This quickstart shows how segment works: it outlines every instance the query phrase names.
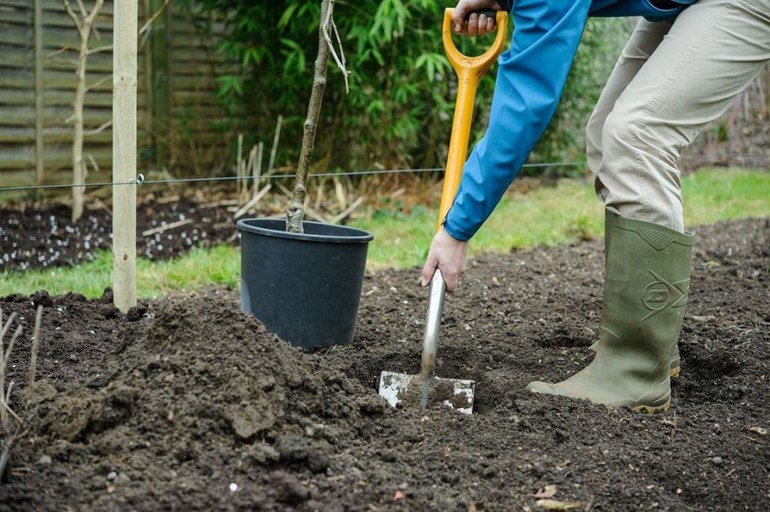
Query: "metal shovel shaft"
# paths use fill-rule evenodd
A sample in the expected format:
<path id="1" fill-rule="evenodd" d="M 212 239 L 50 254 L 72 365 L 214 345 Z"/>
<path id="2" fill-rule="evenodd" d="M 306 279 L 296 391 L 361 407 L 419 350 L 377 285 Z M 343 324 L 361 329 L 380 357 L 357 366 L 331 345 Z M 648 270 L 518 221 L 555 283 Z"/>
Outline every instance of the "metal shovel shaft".
<path id="1" fill-rule="evenodd" d="M 430 391 L 430 381 L 434 376 L 439 333 L 446 288 L 446 284 L 441 271 L 437 268 L 431 280 L 428 308 L 426 315 L 426 322 L 423 345 L 420 376 L 422 380 L 422 385 L 420 402 L 422 408 L 427 408 Z"/>
<path id="2" fill-rule="evenodd" d="M 439 334 L 442 313 L 446 288 L 446 284 L 441 271 L 437 268 L 431 280 L 428 307 L 426 315 L 426 323 L 423 342 L 421 369 L 421 377 L 427 379 L 434 376 L 435 365 Z"/>

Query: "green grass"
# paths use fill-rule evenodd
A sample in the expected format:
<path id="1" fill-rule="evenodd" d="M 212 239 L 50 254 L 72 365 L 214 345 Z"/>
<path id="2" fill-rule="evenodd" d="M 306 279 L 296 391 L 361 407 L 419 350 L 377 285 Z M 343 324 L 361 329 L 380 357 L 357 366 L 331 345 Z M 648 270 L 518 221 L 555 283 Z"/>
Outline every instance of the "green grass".
<path id="1" fill-rule="evenodd" d="M 184 257 L 172 261 L 152 262 L 141 258 L 137 260 L 137 293 L 140 298 L 161 296 L 171 291 L 190 291 L 214 284 L 219 284 L 232 287 L 239 285 L 240 265 L 238 249 L 222 245 L 207 249 L 195 249 Z M 95 260 L 71 268 L 67 267 L 48 270 L 38 270 L 23 272 L 8 272 L 0 273 L 0 296 L 16 293 L 29 295 L 39 290 L 45 290 L 54 295 L 76 292 L 92 298 L 101 296 L 105 289 L 112 286 L 112 253 L 103 251 L 96 254 Z"/>
<path id="2" fill-rule="evenodd" d="M 515 247 L 519 248 L 540 245 L 552 246 L 580 239 L 599 238 L 603 236 L 603 206 L 595 197 L 592 180 L 560 180 L 556 185 L 538 187 L 529 193 L 507 195 L 474 238 L 470 248 L 470 254 L 491 251 L 507 251 Z M 685 177 L 682 184 L 685 206 L 685 222 L 687 226 L 710 224 L 720 220 L 770 216 L 770 173 L 762 171 L 714 169 L 700 171 Z M 375 233 L 375 240 L 370 244 L 369 259 L 373 266 L 408 267 L 421 264 L 435 229 L 437 219 L 435 210 L 422 210 L 406 219 L 400 215 L 362 220 L 354 225 Z"/>
<path id="3" fill-rule="evenodd" d="M 539 187 L 527 193 L 507 195 L 471 243 L 471 254 L 489 251 L 507 251 L 514 247 L 541 245 L 552 246 L 580 239 L 600 238 L 603 234 L 603 207 L 594 196 L 592 183 L 585 180 L 561 180 L 556 185 Z M 702 170 L 683 179 L 686 225 L 692 226 L 745 217 L 770 217 L 770 173 L 741 170 Z M 219 246 L 208 250 L 196 249 L 186 256 L 173 261 L 154 263 L 142 259 L 138 261 L 137 289 L 139 297 L 156 297 L 174 291 L 189 291 L 213 284 L 237 287 L 240 279 L 240 257 L 238 248 Z M 421 266 L 437 223 L 436 209 L 417 207 L 407 215 L 396 211 L 379 212 L 371 218 L 358 220 L 352 225 L 373 232 L 376 239 L 370 244 L 368 264 L 371 269 L 391 267 L 402 268 Z M 29 295 L 41 289 L 57 295 L 72 291 L 91 297 L 98 297 L 111 283 L 112 262 L 110 253 L 100 253 L 94 261 L 74 267 L 44 271 L 8 272 L 0 274 L 0 296 L 16 293 Z"/>

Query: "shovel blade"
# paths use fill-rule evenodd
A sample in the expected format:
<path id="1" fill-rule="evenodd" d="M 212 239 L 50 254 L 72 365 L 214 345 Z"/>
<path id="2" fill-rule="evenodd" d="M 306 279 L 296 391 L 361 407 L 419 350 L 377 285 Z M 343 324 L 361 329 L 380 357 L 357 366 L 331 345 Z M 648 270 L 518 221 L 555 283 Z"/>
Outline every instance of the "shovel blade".
<path id="1" fill-rule="evenodd" d="M 419 375 L 411 375 L 384 371 L 381 375 L 379 385 L 379 395 L 386 399 L 393 408 L 399 404 L 410 405 L 414 404 L 423 408 L 427 408 L 438 404 L 449 407 L 465 414 L 472 414 L 475 389 L 475 382 L 471 380 L 436 378 L 438 377 L 424 378 Z"/>

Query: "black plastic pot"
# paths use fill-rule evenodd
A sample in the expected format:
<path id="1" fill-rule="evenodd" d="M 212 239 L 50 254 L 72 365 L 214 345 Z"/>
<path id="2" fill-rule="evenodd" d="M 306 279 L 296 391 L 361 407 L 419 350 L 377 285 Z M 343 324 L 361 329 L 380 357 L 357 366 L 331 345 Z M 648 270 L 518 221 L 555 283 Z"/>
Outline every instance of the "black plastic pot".
<path id="1" fill-rule="evenodd" d="M 241 310 L 256 316 L 267 328 L 292 345 L 309 350 L 350 343 L 353 339 L 369 244 L 374 235 L 360 229 L 308 221 L 303 223 L 304 234 L 285 232 L 285 221 L 281 219 L 244 219 L 236 223 L 241 235 Z"/>

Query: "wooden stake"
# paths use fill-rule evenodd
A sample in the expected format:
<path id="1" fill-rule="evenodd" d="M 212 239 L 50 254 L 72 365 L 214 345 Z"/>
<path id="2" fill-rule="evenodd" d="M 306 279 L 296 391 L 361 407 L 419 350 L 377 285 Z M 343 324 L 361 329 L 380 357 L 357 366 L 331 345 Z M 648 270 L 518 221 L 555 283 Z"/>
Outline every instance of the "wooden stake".
<path id="1" fill-rule="evenodd" d="M 114 7 L 113 99 L 113 181 L 118 184 L 113 186 L 113 284 L 114 304 L 124 314 L 137 303 L 136 258 L 136 185 L 124 185 L 136 181 L 137 88 L 137 64 L 138 8 L 137 2 L 130 0 L 116 0 Z"/>

